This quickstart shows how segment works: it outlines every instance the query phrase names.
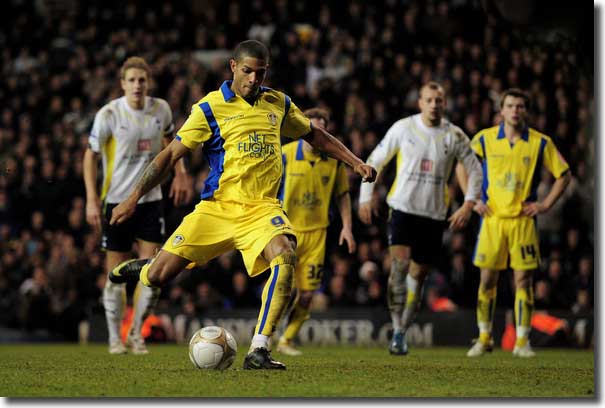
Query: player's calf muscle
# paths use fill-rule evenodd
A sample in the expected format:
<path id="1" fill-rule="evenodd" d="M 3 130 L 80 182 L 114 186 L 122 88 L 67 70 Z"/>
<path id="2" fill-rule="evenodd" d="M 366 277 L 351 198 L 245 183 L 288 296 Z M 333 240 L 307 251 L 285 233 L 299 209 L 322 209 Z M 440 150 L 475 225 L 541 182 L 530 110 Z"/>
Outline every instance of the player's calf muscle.
<path id="1" fill-rule="evenodd" d="M 180 273 L 190 261 L 184 258 L 164 252 L 160 252 L 157 257 L 150 266 L 148 272 L 148 279 L 151 285 L 158 287 L 163 286 L 170 281 Z M 169 255 L 162 255 L 167 254 Z"/>
<path id="2" fill-rule="evenodd" d="M 313 295 L 313 291 L 308 291 L 304 290 L 306 291 L 301 291 L 300 296 L 298 300 L 298 303 L 302 308 L 307 309 L 309 308 L 312 300 Z"/>

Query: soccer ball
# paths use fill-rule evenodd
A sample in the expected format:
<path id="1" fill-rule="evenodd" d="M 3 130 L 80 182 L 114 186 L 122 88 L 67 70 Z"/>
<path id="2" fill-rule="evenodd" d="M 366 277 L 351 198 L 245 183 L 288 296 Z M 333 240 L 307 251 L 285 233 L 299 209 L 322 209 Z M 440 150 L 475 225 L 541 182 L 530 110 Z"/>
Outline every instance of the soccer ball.
<path id="1" fill-rule="evenodd" d="M 214 369 L 223 370 L 231 366 L 236 356 L 237 348 L 237 344 L 234 338 L 230 332 L 223 328 L 218 326 L 209 326 L 196 331 L 191 338 L 189 344 L 189 356 L 191 361 L 197 368 L 204 369 Z"/>

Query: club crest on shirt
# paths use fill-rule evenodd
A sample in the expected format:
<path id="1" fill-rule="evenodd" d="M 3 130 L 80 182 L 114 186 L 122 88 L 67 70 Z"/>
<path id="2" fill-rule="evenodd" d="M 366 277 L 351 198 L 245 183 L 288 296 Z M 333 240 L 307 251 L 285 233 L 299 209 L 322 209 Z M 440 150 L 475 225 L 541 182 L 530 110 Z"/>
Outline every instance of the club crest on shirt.
<path id="1" fill-rule="evenodd" d="M 176 235 L 173 240 L 172 245 L 174 247 L 176 247 L 183 243 L 185 239 L 184 238 L 182 235 Z"/>
<path id="2" fill-rule="evenodd" d="M 429 159 L 422 159 L 420 164 L 420 168 L 422 172 L 431 172 L 433 168 L 433 161 Z"/>
<path id="3" fill-rule="evenodd" d="M 530 157 L 528 156 L 524 156 L 523 159 L 523 163 L 526 167 L 527 166 L 530 164 Z"/>
<path id="4" fill-rule="evenodd" d="M 275 126 L 277 122 L 277 116 L 272 112 L 271 112 L 267 114 L 267 117 L 269 121 L 272 126 Z"/>
<path id="5" fill-rule="evenodd" d="M 321 179 L 323 185 L 327 185 L 329 181 L 330 177 L 328 176 L 322 176 Z"/>
<path id="6" fill-rule="evenodd" d="M 151 140 L 149 139 L 140 139 L 137 144 L 138 150 L 139 152 L 144 151 L 150 151 L 151 149 Z"/>

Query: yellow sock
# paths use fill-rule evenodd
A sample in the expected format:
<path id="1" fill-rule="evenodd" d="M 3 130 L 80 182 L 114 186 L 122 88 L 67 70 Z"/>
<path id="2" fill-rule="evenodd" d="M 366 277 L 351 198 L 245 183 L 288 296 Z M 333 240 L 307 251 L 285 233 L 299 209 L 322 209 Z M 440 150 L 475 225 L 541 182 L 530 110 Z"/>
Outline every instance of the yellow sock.
<path id="1" fill-rule="evenodd" d="M 522 347 L 527 344 L 529 333 L 531 329 L 531 318 L 532 316 L 534 303 L 533 288 L 520 288 L 516 290 L 515 297 L 515 302 L 514 306 L 516 327 L 516 346 Z"/>
<path id="2" fill-rule="evenodd" d="M 294 253 L 286 253 L 278 256 L 273 259 L 270 264 L 271 274 L 263 290 L 261 308 L 255 330 L 255 334 L 260 334 L 270 337 L 273 333 L 287 306 L 291 295 L 296 257 Z"/>
<path id="3" fill-rule="evenodd" d="M 477 314 L 477 322 L 479 329 L 479 340 L 486 345 L 491 339 L 491 332 L 496 303 L 497 287 L 491 289 L 487 289 L 480 283 L 478 291 Z"/>
<path id="4" fill-rule="evenodd" d="M 300 330 L 304 322 L 310 318 L 310 314 L 308 309 L 304 308 L 297 303 L 296 303 L 293 309 L 288 318 L 288 323 L 283 335 L 283 338 L 288 341 L 292 341 L 296 336 Z"/>

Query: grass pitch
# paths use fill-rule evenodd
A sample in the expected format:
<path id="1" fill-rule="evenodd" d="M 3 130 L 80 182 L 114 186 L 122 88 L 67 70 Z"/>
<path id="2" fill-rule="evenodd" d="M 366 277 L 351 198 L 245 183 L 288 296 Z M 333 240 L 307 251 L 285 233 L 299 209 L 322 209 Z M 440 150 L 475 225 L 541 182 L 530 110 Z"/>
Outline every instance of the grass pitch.
<path id="1" fill-rule="evenodd" d="M 287 371 L 250 371 L 241 369 L 246 349 L 240 348 L 235 362 L 231 368 L 222 372 L 196 369 L 189 360 L 187 345 L 149 345 L 150 355 L 109 355 L 105 345 L 46 344 L 42 345 L 0 345 L 0 395 L 10 397 L 288 397 L 372 397 L 407 397 L 412 398 L 435 397 L 449 398 L 468 397 L 515 397 L 519 398 L 548 397 L 595 398 L 594 371 L 594 355 L 593 351 L 539 349 L 536 359 L 520 359 L 500 350 L 476 359 L 467 359 L 464 348 L 411 348 L 409 356 L 390 356 L 385 347 L 303 347 L 304 356 L 290 357 L 274 352 L 273 357 L 287 364 Z"/>

